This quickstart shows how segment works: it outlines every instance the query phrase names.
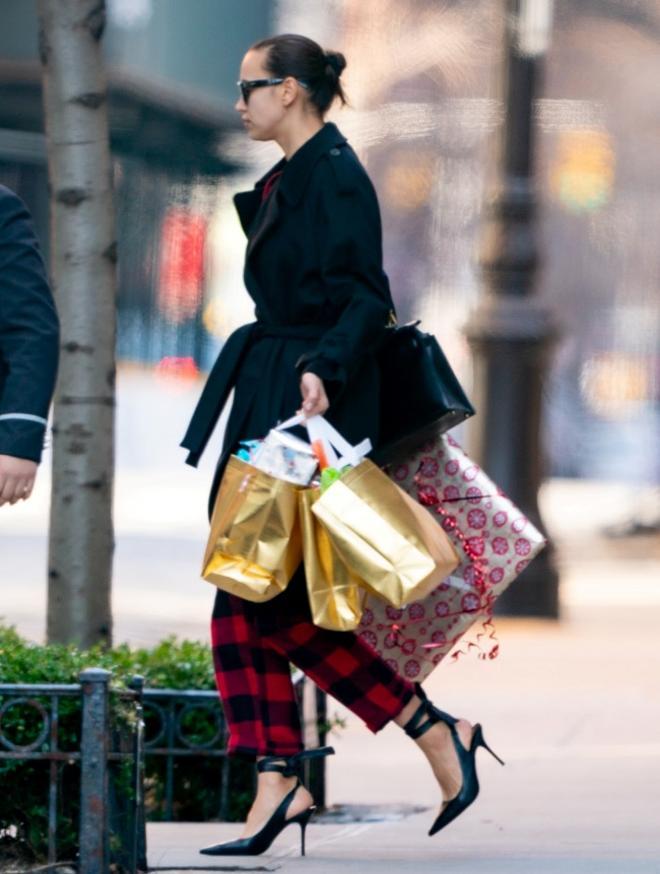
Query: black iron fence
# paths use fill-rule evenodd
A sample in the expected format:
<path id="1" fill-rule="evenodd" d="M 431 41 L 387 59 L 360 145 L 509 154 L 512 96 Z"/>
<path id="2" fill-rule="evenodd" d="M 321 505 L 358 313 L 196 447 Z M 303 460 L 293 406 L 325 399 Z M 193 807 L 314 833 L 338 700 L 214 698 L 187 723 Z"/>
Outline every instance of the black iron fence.
<path id="1" fill-rule="evenodd" d="M 165 759 L 162 816 L 163 821 L 172 821 L 175 817 L 175 761 L 180 758 L 199 757 L 221 761 L 222 767 L 218 769 L 219 790 L 218 819 L 227 821 L 230 801 L 229 794 L 232 778 L 232 758 L 227 756 L 227 726 L 217 693 L 213 691 L 158 689 L 144 689 L 142 701 L 146 726 L 144 749 L 146 757 L 160 757 Z M 292 676 L 303 724 L 305 747 L 324 745 L 327 731 L 325 695 L 299 671 Z M 305 761 L 305 778 L 318 806 L 324 806 L 325 800 L 324 760 Z"/>
<path id="2" fill-rule="evenodd" d="M 220 800 L 218 815 L 220 819 L 227 819 L 231 759 L 226 756 L 227 727 L 217 693 L 213 691 L 186 691 L 166 689 L 145 689 L 143 693 L 143 704 L 146 727 L 145 742 L 145 755 L 165 758 L 162 819 L 166 821 L 174 820 L 175 782 L 175 760 L 179 758 L 195 757 L 222 760 L 224 766 L 219 768 Z M 206 731 L 200 733 L 200 722 Z"/>
<path id="3" fill-rule="evenodd" d="M 81 874 L 105 874 L 109 869 L 110 800 L 109 767 L 111 762 L 127 762 L 132 768 L 131 791 L 128 795 L 130 825 L 122 837 L 124 866 L 135 872 L 143 854 L 143 842 L 140 836 L 141 829 L 143 752 L 142 681 L 137 676 L 129 690 L 110 690 L 111 672 L 100 669 L 89 669 L 80 673 L 80 684 L 0 684 L 0 760 L 39 761 L 49 764 L 48 797 L 48 862 L 53 865 L 58 859 L 57 823 L 62 768 L 76 764 L 80 767 L 80 824 L 78 869 Z M 60 712 L 62 701 L 74 697 L 80 698 L 80 749 L 62 749 L 60 743 Z M 129 708 L 132 727 L 129 737 L 110 730 L 110 695 L 120 698 Z M 32 737 L 27 743 L 16 743 L 7 733 L 5 724 L 18 708 L 31 717 Z"/>
<path id="4" fill-rule="evenodd" d="M 161 819 L 173 820 L 176 799 L 175 760 L 195 756 L 218 761 L 219 796 L 218 819 L 228 819 L 232 759 L 227 756 L 227 725 L 216 691 L 145 689 L 142 677 L 134 677 L 128 690 L 112 690 L 110 671 L 89 668 L 80 674 L 80 684 L 58 685 L 30 685 L 0 684 L 0 760 L 37 761 L 48 762 L 48 863 L 59 862 L 57 826 L 61 770 L 67 765 L 76 764 L 80 767 L 80 818 L 78 874 L 107 874 L 111 859 L 121 869 L 132 873 L 147 870 L 146 849 L 144 774 L 146 757 L 164 758 Z M 303 722 L 306 747 L 325 744 L 326 726 L 325 696 L 299 671 L 293 677 Z M 60 704 L 64 698 L 79 697 L 81 704 L 79 749 L 61 749 L 59 741 Z M 2 722 L 18 707 L 27 709 L 33 716 L 30 742 L 20 744 L 8 737 Z M 325 779 L 324 760 L 306 762 L 306 782 L 320 807 L 325 802 Z M 130 767 L 130 791 L 119 798 L 108 773 L 112 762 L 122 762 Z M 112 695 L 124 703 L 124 732 L 114 731 L 111 717 Z M 112 854 L 108 843 L 111 832 L 117 836 Z"/>

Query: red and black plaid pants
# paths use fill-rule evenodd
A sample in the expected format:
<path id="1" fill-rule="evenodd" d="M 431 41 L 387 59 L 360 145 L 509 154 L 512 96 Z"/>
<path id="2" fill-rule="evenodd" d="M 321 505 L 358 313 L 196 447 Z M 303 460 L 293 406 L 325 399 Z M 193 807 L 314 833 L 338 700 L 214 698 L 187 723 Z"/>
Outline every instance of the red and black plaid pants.
<path id="1" fill-rule="evenodd" d="M 291 755 L 303 749 L 301 724 L 291 678 L 290 663 L 296 665 L 320 687 L 360 717 L 374 733 L 399 713 L 414 693 L 414 687 L 392 669 L 354 633 L 324 630 L 313 625 L 310 615 L 302 566 L 284 592 L 266 603 L 255 604 L 218 589 L 212 619 L 212 644 L 216 679 L 230 733 L 228 753 L 253 755 Z"/>

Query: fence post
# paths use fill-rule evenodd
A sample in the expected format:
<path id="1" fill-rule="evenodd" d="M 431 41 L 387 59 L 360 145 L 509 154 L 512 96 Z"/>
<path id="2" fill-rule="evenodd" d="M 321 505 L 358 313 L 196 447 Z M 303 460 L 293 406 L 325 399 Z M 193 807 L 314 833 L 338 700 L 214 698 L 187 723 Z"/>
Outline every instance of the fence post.
<path id="1" fill-rule="evenodd" d="M 101 669 L 86 669 L 80 673 L 82 692 L 81 782 L 80 845 L 79 874 L 107 874 L 109 866 L 108 803 L 109 703 L 109 687 L 111 672 Z"/>
<path id="2" fill-rule="evenodd" d="M 323 690 L 317 687 L 316 690 L 316 699 L 317 721 L 319 737 L 319 746 L 326 746 L 328 725 L 327 724 L 327 695 Z M 326 769 L 327 759 L 323 758 L 317 761 L 318 768 L 316 775 L 316 783 L 314 795 L 318 805 L 323 809 L 326 807 Z"/>
<path id="3" fill-rule="evenodd" d="M 302 680 L 302 702 L 303 736 L 305 748 L 309 749 L 324 745 L 327 731 L 326 720 L 326 697 L 324 692 L 315 685 L 311 679 L 305 676 Z M 325 774 L 326 762 L 325 757 L 317 760 L 307 761 L 304 766 L 305 778 L 316 805 L 320 808 L 324 808 L 326 800 L 326 787 Z"/>
<path id="4" fill-rule="evenodd" d="M 134 757 L 135 777 L 134 786 L 135 798 L 134 815 L 133 850 L 132 857 L 133 871 L 147 871 L 146 822 L 144 796 L 144 721 L 143 702 L 144 680 L 143 676 L 135 675 L 127 685 L 137 693 L 137 724 L 134 739 Z"/>

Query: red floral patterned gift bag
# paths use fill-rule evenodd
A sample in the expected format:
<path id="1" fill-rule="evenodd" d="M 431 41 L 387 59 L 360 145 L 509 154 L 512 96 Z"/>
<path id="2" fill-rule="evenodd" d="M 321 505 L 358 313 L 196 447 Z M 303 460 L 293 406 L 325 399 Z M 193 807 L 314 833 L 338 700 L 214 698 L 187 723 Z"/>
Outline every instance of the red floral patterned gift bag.
<path id="1" fill-rule="evenodd" d="M 401 609 L 393 608 L 374 596 L 368 596 L 357 633 L 403 676 L 421 682 L 476 622 L 482 630 L 466 643 L 468 648 L 478 647 L 480 658 L 495 658 L 498 648 L 491 619 L 494 601 L 541 550 L 546 542 L 543 536 L 449 435 L 441 435 L 421 447 L 401 464 L 390 469 L 392 479 L 428 509 L 451 537 L 461 558 L 458 568 L 426 597 Z"/>

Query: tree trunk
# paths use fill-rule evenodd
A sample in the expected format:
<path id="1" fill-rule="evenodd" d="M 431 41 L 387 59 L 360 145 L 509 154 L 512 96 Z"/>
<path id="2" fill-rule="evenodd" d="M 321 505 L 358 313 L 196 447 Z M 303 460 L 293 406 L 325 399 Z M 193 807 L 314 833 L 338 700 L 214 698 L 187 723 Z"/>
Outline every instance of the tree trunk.
<path id="1" fill-rule="evenodd" d="M 51 204 L 52 270 L 55 294 L 61 321 L 61 359 L 54 409 L 53 446 L 53 479 L 50 520 L 47 641 L 72 642 L 84 647 L 100 642 L 110 644 L 112 623 L 110 602 L 113 548 L 112 502 L 114 457 L 116 250 L 105 80 L 101 41 L 105 20 L 105 0 L 38 0 L 40 51 L 42 62 Z"/>

